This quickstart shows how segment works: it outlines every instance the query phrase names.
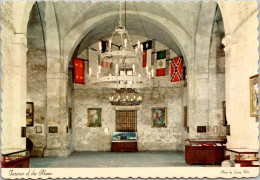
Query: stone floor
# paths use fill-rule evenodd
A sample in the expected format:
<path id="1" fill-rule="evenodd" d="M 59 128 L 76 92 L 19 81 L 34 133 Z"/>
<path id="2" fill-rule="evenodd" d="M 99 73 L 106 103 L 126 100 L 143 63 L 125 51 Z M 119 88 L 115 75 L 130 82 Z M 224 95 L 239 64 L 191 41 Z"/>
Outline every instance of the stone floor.
<path id="1" fill-rule="evenodd" d="M 46 157 L 44 158 L 40 157 L 30 158 L 32 168 L 45 167 L 176 167 L 191 166 L 186 164 L 184 154 L 183 152 L 73 152 L 70 156 L 66 157 Z"/>

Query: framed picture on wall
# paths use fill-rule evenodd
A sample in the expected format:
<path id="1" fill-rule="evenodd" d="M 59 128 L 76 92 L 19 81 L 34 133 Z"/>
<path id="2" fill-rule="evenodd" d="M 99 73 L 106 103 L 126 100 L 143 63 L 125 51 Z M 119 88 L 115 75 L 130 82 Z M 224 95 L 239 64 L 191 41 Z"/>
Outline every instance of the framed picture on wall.
<path id="1" fill-rule="evenodd" d="M 257 117 L 259 116 L 258 111 L 258 106 L 259 108 L 258 101 L 258 97 L 259 93 L 258 86 L 258 81 L 259 75 L 257 75 L 259 74 L 255 75 L 251 77 L 250 78 L 250 116 L 253 117 Z"/>
<path id="2" fill-rule="evenodd" d="M 101 127 L 102 125 L 102 109 L 100 108 L 88 108 L 88 127 Z"/>
<path id="3" fill-rule="evenodd" d="M 36 133 L 42 133 L 42 126 L 36 126 Z"/>
<path id="4" fill-rule="evenodd" d="M 26 105 L 26 126 L 33 126 L 34 122 L 34 103 L 32 102 L 27 102 Z"/>
<path id="5" fill-rule="evenodd" d="M 167 108 L 165 107 L 154 107 L 156 108 L 152 108 L 152 127 L 167 127 Z"/>

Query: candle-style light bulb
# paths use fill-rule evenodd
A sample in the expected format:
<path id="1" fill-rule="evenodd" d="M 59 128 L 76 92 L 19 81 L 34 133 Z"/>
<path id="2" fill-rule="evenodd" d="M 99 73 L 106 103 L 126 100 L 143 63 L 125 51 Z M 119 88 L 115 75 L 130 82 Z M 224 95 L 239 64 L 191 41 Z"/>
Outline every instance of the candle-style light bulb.
<path id="1" fill-rule="evenodd" d="M 92 70 L 90 66 L 89 71 L 89 76 L 93 75 L 92 74 Z"/>
<path id="2" fill-rule="evenodd" d="M 109 50 L 111 50 L 112 46 L 112 39 L 109 39 Z"/>
<path id="3" fill-rule="evenodd" d="M 115 73 L 117 76 L 118 74 L 118 64 L 116 64 Z"/>
<path id="4" fill-rule="evenodd" d="M 138 49 L 140 49 L 140 43 L 139 39 L 137 43 Z"/>
<path id="5" fill-rule="evenodd" d="M 152 77 L 154 77 L 154 69 L 152 69 L 151 72 Z"/>
<path id="6" fill-rule="evenodd" d="M 141 50 L 143 53 L 143 44 L 141 44 Z"/>
<path id="7" fill-rule="evenodd" d="M 102 48 L 102 43 L 103 42 L 99 41 L 99 49 L 101 52 Z"/>
<path id="8" fill-rule="evenodd" d="M 127 39 L 124 40 L 125 46 L 126 50 L 127 48 Z"/>
<path id="9" fill-rule="evenodd" d="M 132 67 L 133 71 L 133 75 L 135 72 L 135 65 L 133 63 Z"/>
<path id="10" fill-rule="evenodd" d="M 148 70 L 149 70 L 147 65 L 146 68 L 146 73 L 148 76 Z"/>
<path id="11" fill-rule="evenodd" d="M 99 65 L 98 68 L 98 72 L 100 75 L 101 71 L 101 65 Z"/>
<path id="12" fill-rule="evenodd" d="M 135 101 L 136 97 L 134 94 L 134 99 Z"/>

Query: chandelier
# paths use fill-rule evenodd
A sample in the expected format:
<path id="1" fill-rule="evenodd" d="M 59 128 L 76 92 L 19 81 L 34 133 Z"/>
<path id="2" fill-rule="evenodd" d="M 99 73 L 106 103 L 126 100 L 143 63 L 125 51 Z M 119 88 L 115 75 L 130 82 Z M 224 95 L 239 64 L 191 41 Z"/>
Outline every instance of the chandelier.
<path id="1" fill-rule="evenodd" d="M 139 95 L 138 94 L 135 89 L 119 89 L 121 90 L 116 90 L 116 94 L 113 95 L 109 97 L 109 103 L 110 101 L 111 105 L 124 106 L 131 106 L 140 105 L 140 104 L 142 101 L 142 97 Z"/>
<path id="2" fill-rule="evenodd" d="M 101 83 L 103 87 L 116 88 L 114 89 L 131 88 L 141 88 L 146 87 L 151 85 L 151 81 L 154 77 L 154 68 L 146 66 L 144 69 L 141 64 L 143 55 L 143 46 L 138 39 L 136 46 L 135 44 L 134 47 L 128 33 L 125 27 L 122 23 L 122 15 L 121 11 L 122 7 L 122 3 L 120 2 L 119 20 L 119 24 L 115 28 L 113 32 L 111 37 L 108 42 L 108 45 L 105 52 L 102 51 L 102 42 L 99 42 L 99 51 L 98 49 L 100 63 L 98 66 L 97 72 L 93 73 L 91 68 L 89 68 L 89 78 L 94 84 Z M 103 62 L 110 63 L 112 64 L 112 68 L 108 70 L 102 67 Z M 116 41 L 116 43 L 113 42 Z"/>

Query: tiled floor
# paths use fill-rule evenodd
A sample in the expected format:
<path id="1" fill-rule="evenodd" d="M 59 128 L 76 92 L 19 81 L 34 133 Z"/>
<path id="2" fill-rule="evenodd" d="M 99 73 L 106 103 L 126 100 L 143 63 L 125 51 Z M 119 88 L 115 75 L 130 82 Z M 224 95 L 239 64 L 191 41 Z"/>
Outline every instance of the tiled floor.
<path id="1" fill-rule="evenodd" d="M 186 164 L 184 154 L 183 152 L 73 152 L 71 156 L 65 157 L 60 157 L 30 158 L 32 168 L 45 167 L 174 167 L 191 166 Z"/>

